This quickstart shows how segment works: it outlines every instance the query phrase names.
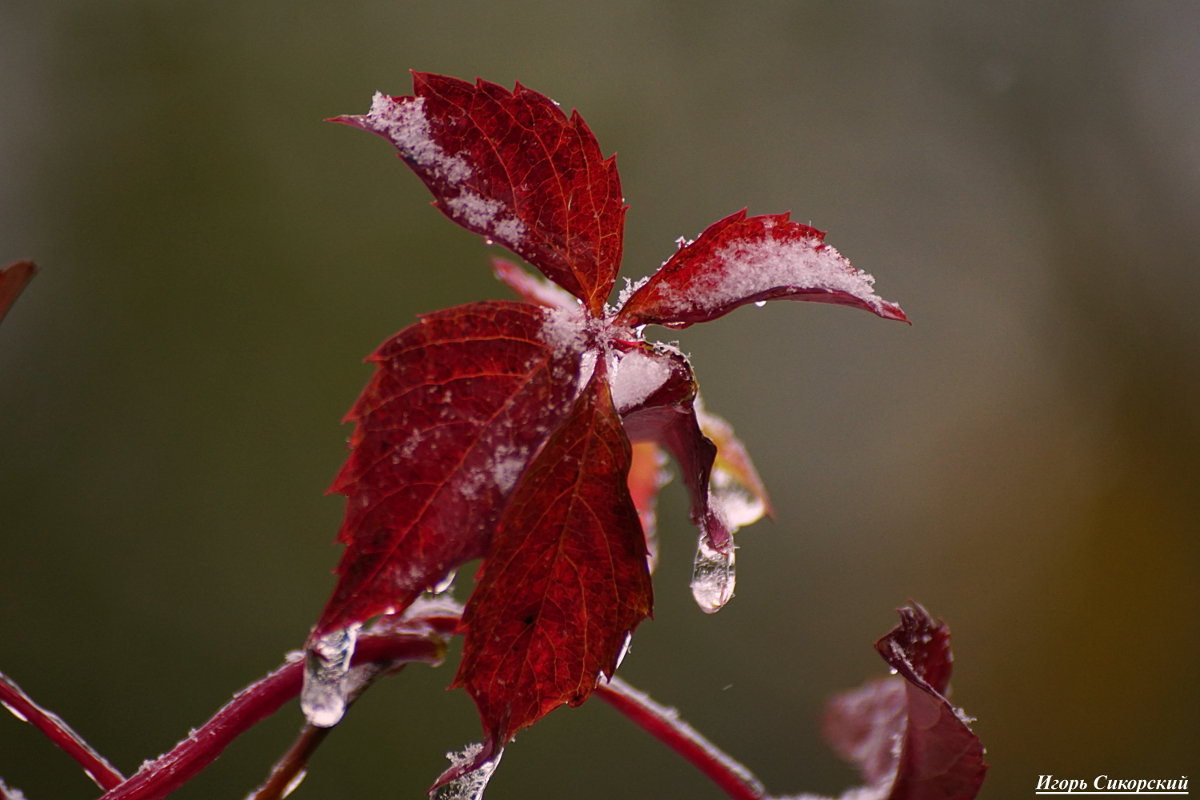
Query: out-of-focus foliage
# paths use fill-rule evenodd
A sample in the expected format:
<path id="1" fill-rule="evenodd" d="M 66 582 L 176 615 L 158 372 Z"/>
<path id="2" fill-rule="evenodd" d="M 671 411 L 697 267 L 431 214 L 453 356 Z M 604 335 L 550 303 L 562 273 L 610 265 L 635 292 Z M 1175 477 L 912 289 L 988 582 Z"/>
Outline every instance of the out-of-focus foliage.
<path id="1" fill-rule="evenodd" d="M 487 274 L 488 251 L 427 206 L 401 164 L 381 165 L 376 143 L 319 120 L 361 105 L 364 91 L 406 92 L 409 68 L 530 85 L 583 110 L 606 150 L 617 150 L 627 202 L 626 275 L 649 274 L 671 251 L 662 245 L 747 202 L 753 214 L 791 210 L 813 220 L 903 302 L 914 327 L 871 325 L 836 309 L 769 307 L 678 333 L 713 406 L 735 421 L 773 498 L 777 522 L 747 531 L 740 557 L 741 591 L 718 616 L 699 615 L 685 592 L 664 591 L 621 671 L 754 769 L 772 788 L 835 791 L 854 780 L 818 738 L 826 697 L 878 669 L 869 644 L 907 598 L 917 597 L 953 625 L 961 669 L 952 698 L 971 709 L 993 765 L 982 798 L 1019 797 L 1042 774 L 1185 775 L 1197 749 L 1197 514 L 1200 334 L 1194 313 L 1200 184 L 1199 10 L 1189 5 L 1075 2 L 1031 4 L 512 3 L 468 10 L 452 4 L 339 3 L 17 2 L 0 5 L 0 261 L 34 258 L 42 269 L 0 328 L 0 664 L 126 771 L 165 748 L 303 640 L 328 591 L 341 501 L 321 495 L 344 455 L 340 418 L 369 373 L 358 361 L 415 313 L 502 293 Z M 477 723 L 465 694 L 441 692 L 449 673 L 414 668 L 374 689 L 318 754 L 303 791 L 316 797 L 418 794 Z M 552 714 L 512 746 L 488 797 L 524 797 L 527 786 L 567 781 L 574 797 L 714 795 L 711 788 L 600 705 Z M 89 783 L 31 730 L 0 717 L 0 775 L 33 797 L 90 797 Z M 257 783 L 300 721 L 298 709 L 240 742 L 181 798 L 235 795 Z M 692 548 L 677 484 L 661 497 L 659 586 L 687 583 Z M 623 766 L 556 774 L 569 755 L 594 746 Z M 437 283 L 413 279 L 431 264 L 462 263 Z M 373 759 L 377 772 L 341 768 Z"/>

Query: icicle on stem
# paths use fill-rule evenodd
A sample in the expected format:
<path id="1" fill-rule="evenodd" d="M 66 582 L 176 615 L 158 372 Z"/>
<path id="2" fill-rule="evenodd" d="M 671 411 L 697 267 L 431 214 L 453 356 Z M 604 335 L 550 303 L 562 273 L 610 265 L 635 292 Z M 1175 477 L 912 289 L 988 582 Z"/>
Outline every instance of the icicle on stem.
<path id="1" fill-rule="evenodd" d="M 345 681 L 353 655 L 360 625 L 355 624 L 331 631 L 319 637 L 307 647 L 305 672 L 300 704 L 309 723 L 318 727 L 332 727 L 340 721 L 346 709 L 348 688 Z"/>
<path id="2" fill-rule="evenodd" d="M 694 562 L 691 586 L 694 599 L 702 611 L 710 614 L 720 610 L 733 596 L 735 584 L 735 565 L 734 548 L 731 541 L 723 551 L 710 545 L 706 534 L 701 534 Z"/>
<path id="3" fill-rule="evenodd" d="M 300 694 L 305 666 L 302 658 L 295 658 L 239 692 L 207 722 L 167 753 L 144 765 L 139 772 L 104 794 L 100 800 L 161 800 L 185 784 L 217 758 L 232 741 Z M 393 633 L 364 635 L 359 641 L 353 660 L 356 665 L 377 662 L 403 663 L 417 661 L 436 664 L 444 657 L 445 643 L 432 630 L 428 633 Z"/>

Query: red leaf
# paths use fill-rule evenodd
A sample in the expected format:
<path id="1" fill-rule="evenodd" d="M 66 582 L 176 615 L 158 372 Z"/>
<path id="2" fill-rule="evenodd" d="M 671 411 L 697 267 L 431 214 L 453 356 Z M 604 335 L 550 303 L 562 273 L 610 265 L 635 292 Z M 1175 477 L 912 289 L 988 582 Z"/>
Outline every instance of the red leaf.
<path id="1" fill-rule="evenodd" d="M 414 72 L 414 96 L 390 97 L 378 93 L 368 114 L 334 119 L 387 138 L 434 194 L 437 207 L 455 222 L 516 252 L 581 301 L 595 317 L 601 315 L 621 261 L 624 204 L 614 159 L 604 159 L 591 131 L 575 111 L 568 118 L 552 100 L 517 84 L 513 91 L 482 80 L 473 84 L 445 76 Z"/>
<path id="2" fill-rule="evenodd" d="M 560 704 L 580 705 L 591 693 L 601 673 L 611 677 L 629 634 L 651 611 L 651 588 L 642 529 L 626 484 L 632 452 L 611 399 L 602 360 L 570 415 L 530 465 L 503 516 L 478 583 L 464 613 L 464 655 L 455 682 L 469 691 L 493 740 L 501 744 Z"/>
<path id="3" fill-rule="evenodd" d="M 744 209 L 710 226 L 693 242 L 683 245 L 649 280 L 630 296 L 617 317 L 619 323 L 634 326 L 651 323 L 680 328 L 721 316 L 746 303 L 777 299 L 803 300 L 846 305 L 866 309 L 884 318 L 908 321 L 900 307 L 882 300 L 873 292 L 873 277 L 856 269 L 833 248 L 823 243 L 824 232 L 789 220 L 787 214 L 747 217 Z"/>
<path id="4" fill-rule="evenodd" d="M 933 620 L 921 606 L 900 609 L 901 624 L 875 644 L 877 649 L 899 676 L 878 680 L 833 699 L 825 723 L 826 736 L 840 756 L 856 764 L 875 794 L 848 792 L 847 796 L 885 798 L 889 800 L 970 800 L 978 794 L 986 774 L 982 745 L 968 726 L 968 720 L 944 696 L 950 676 L 952 658 L 949 647 L 949 630 L 943 622 Z"/>
<path id="5" fill-rule="evenodd" d="M 347 495 L 346 515 L 338 539 L 348 546 L 338 567 L 339 581 L 314 632 L 313 637 L 382 614 L 399 612 L 458 565 L 484 554 L 504 503 L 534 452 L 565 417 L 576 392 L 579 353 L 548 345 L 542 335 L 549 313 L 528 303 L 480 302 L 429 314 L 388 341 L 370 358 L 379 368 L 346 418 L 357 423 L 351 442 L 353 452 L 330 489 Z"/>
<path id="6" fill-rule="evenodd" d="M 694 405 L 696 397 L 696 381 L 686 357 L 674 350 L 662 346 L 656 347 L 643 343 L 630 344 L 621 361 L 632 358 L 653 359 L 667 366 L 664 381 L 637 403 L 621 409 L 625 428 L 631 440 L 656 442 L 666 448 L 679 464 L 683 481 L 691 496 L 691 517 L 714 549 L 732 551 L 732 541 L 728 527 L 710 503 L 709 486 L 717 448 L 701 431 Z M 619 383 L 622 372 L 629 368 L 618 365 L 615 383 Z M 617 386 L 613 394 L 625 394 L 630 392 Z"/>
<path id="7" fill-rule="evenodd" d="M 27 261 L 17 261 L 0 269 L 0 322 L 4 319 L 9 309 L 21 292 L 36 273 L 37 269 L 33 262 Z"/>

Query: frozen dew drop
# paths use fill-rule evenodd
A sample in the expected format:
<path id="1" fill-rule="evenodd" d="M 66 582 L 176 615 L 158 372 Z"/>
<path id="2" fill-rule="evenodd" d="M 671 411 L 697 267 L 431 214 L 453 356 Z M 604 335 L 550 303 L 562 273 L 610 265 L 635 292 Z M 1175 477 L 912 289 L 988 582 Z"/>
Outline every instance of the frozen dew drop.
<path id="1" fill-rule="evenodd" d="M 307 770 L 300 770 L 289 782 L 283 791 L 281 797 L 286 798 L 292 794 L 304 780 L 307 774 Z"/>
<path id="2" fill-rule="evenodd" d="M 429 591 L 433 595 L 440 595 L 450 591 L 452 588 L 457 574 L 456 570 L 450 570 L 440 581 L 431 587 Z"/>
<path id="3" fill-rule="evenodd" d="M 732 597 L 735 585 L 734 552 L 732 544 L 726 554 L 710 546 L 706 536 L 701 534 L 694 562 L 691 587 L 694 598 L 701 610 L 707 613 L 714 613 L 722 608 Z"/>
<path id="4" fill-rule="evenodd" d="M 619 668 L 630 650 L 632 637 L 632 633 L 626 633 L 624 640 L 615 662 L 614 671 Z"/>
<path id="5" fill-rule="evenodd" d="M 16 708 L 6 702 L 0 701 L 0 704 L 19 721 L 27 723 L 29 722 L 28 718 Z"/>
<path id="6" fill-rule="evenodd" d="M 762 308 L 766 305 L 766 301 L 764 300 L 754 301 L 754 306 L 758 308 Z"/>
<path id="7" fill-rule="evenodd" d="M 347 702 L 348 687 L 345 682 L 360 626 L 356 624 L 332 631 L 318 638 L 309 649 L 307 655 L 303 689 L 301 695 L 301 705 L 308 722 L 313 726 L 326 728 L 336 725 L 344 714 Z"/>
<path id="8" fill-rule="evenodd" d="M 437 787 L 431 794 L 431 800 L 481 800 L 485 790 L 503 755 L 503 749 L 497 749 L 492 757 L 481 762 L 469 771 Z M 452 762 L 452 768 L 464 766 L 476 760 L 482 751 L 482 744 L 475 743 L 458 753 L 447 753 L 447 758 Z"/>

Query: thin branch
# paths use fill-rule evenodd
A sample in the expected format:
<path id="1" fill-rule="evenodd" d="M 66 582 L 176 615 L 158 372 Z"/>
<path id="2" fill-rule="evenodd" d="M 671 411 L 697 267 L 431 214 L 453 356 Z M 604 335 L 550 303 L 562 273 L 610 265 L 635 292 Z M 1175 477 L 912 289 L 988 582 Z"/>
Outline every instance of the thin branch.
<path id="1" fill-rule="evenodd" d="M 248 796 L 246 800 L 283 800 L 302 779 L 307 769 L 307 765 L 312 756 L 332 728 L 322 728 L 305 724 L 296 739 L 282 757 L 276 762 L 266 782 Z"/>
<path id="2" fill-rule="evenodd" d="M 207 722 L 169 752 L 146 764 L 133 776 L 104 795 L 100 800 L 160 800 L 183 785 L 211 763 L 237 737 L 276 711 L 299 694 L 303 680 L 304 663 L 302 658 L 295 658 L 241 691 Z M 399 663 L 418 661 L 437 663 L 443 657 L 445 646 L 439 637 L 410 633 L 365 634 L 359 639 L 353 663 L 357 665 L 376 662 Z"/>
<path id="3" fill-rule="evenodd" d="M 0 671 L 0 702 L 19 720 L 32 724 L 80 765 L 88 776 L 102 789 L 109 790 L 125 781 L 125 777 L 57 715 L 39 705 L 10 678 Z"/>
<path id="4" fill-rule="evenodd" d="M 722 751 L 679 717 L 677 710 L 659 705 L 647 695 L 614 676 L 609 682 L 601 681 L 597 687 L 595 693 L 629 719 L 665 744 L 707 776 L 734 800 L 765 800 L 767 793 L 762 783 L 744 766 Z"/>
<path id="5" fill-rule="evenodd" d="M 248 795 L 246 800 L 283 800 L 303 779 L 310 759 L 332 728 L 322 728 L 305 724 L 292 744 L 273 766 L 266 782 Z M 436 607 L 427 600 L 424 610 L 437 612 L 428 616 L 379 621 L 369 636 L 385 636 L 389 635 L 439 637 L 449 636 L 457 628 L 461 608 L 448 599 L 442 599 Z M 379 678 L 396 673 L 406 665 L 407 661 L 390 660 L 359 663 L 351 669 L 343 684 L 349 686 L 346 701 L 347 709 Z"/>

